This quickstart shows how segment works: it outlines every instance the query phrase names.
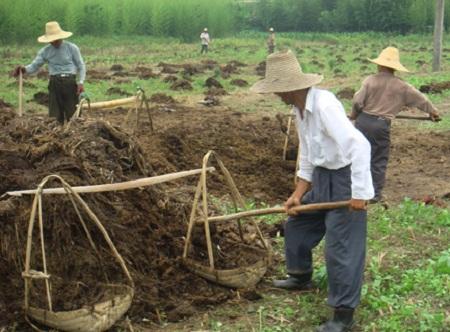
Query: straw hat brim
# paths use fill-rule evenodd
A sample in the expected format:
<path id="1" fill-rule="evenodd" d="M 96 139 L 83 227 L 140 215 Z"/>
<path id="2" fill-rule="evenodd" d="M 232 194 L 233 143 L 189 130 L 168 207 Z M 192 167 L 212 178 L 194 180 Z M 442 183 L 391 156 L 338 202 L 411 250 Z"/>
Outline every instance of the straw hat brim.
<path id="1" fill-rule="evenodd" d="M 369 61 L 378 65 L 394 69 L 400 71 L 405 72 L 409 72 L 409 70 L 403 66 L 400 62 L 396 61 L 390 61 L 386 59 L 382 58 L 380 58 L 372 59 L 368 58 Z"/>
<path id="2" fill-rule="evenodd" d="M 72 32 L 64 31 L 60 31 L 59 33 L 52 35 L 43 35 L 37 38 L 38 42 L 43 43 L 47 43 L 52 42 L 56 40 L 63 39 L 65 39 L 73 35 L 73 33 Z"/>
<path id="3" fill-rule="evenodd" d="M 323 75 L 313 74 L 302 74 L 295 77 L 280 79 L 264 79 L 255 83 L 249 90 L 256 93 L 278 93 L 287 92 L 305 89 L 311 87 L 320 83 L 323 79 Z"/>

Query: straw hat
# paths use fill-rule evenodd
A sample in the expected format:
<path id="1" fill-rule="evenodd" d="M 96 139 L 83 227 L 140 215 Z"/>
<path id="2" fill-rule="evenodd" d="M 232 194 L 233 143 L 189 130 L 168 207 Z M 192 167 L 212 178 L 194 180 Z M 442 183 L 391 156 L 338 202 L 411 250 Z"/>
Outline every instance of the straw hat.
<path id="1" fill-rule="evenodd" d="M 68 37 L 72 36 L 72 32 L 70 32 L 62 30 L 58 22 L 54 21 L 46 23 L 45 28 L 45 35 L 40 36 L 37 40 L 41 43 L 48 43 L 52 42 L 56 40 L 68 38 Z"/>
<path id="2" fill-rule="evenodd" d="M 269 93 L 286 92 L 305 89 L 320 83 L 323 79 L 323 75 L 313 74 L 307 74 L 303 73 L 299 63 L 291 50 L 287 50 L 269 55 L 266 62 L 266 71 L 264 79 L 255 83 L 250 89 L 252 91 L 258 93 Z"/>
<path id="3" fill-rule="evenodd" d="M 399 50 L 397 48 L 393 47 L 388 47 L 384 49 L 383 49 L 379 55 L 376 59 L 367 59 L 370 61 L 378 65 L 394 69 L 395 70 L 406 72 L 410 71 L 404 67 L 400 62 Z"/>

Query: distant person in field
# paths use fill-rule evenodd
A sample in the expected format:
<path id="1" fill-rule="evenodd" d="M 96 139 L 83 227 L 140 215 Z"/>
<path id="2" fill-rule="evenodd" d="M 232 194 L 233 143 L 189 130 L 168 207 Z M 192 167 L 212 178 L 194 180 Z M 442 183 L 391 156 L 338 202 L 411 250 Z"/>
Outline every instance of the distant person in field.
<path id="1" fill-rule="evenodd" d="M 201 54 L 206 53 L 208 53 L 208 47 L 210 42 L 210 38 L 207 27 L 206 29 L 205 27 L 204 29 L 200 36 L 201 42 Z"/>
<path id="2" fill-rule="evenodd" d="M 18 76 L 20 71 L 24 74 L 34 74 L 44 63 L 48 63 L 48 67 L 50 78 L 48 87 L 49 93 L 49 116 L 54 117 L 62 124 L 70 119 L 74 113 L 78 102 L 78 95 L 84 91 L 83 85 L 86 74 L 85 64 L 78 48 L 75 44 L 62 40 L 71 36 L 73 33 L 62 30 L 57 22 L 47 22 L 45 28 L 45 35 L 38 37 L 38 43 L 50 43 L 41 49 L 32 63 L 26 66 L 19 66 L 15 68 L 13 75 Z M 78 72 L 78 81 L 76 81 L 76 76 Z"/>
<path id="3" fill-rule="evenodd" d="M 274 52 L 275 48 L 275 34 L 274 29 L 272 26 L 269 30 L 269 35 L 267 40 L 268 54 L 272 54 Z"/>
<path id="4" fill-rule="evenodd" d="M 429 114 L 432 121 L 439 121 L 439 115 L 436 109 L 430 101 L 419 91 L 412 86 L 405 82 L 394 74 L 396 70 L 405 72 L 409 72 L 400 62 L 399 52 L 397 48 L 391 47 L 387 47 L 379 54 L 378 58 L 368 60 L 378 65 L 378 73 L 371 75 L 364 80 L 361 89 L 354 94 L 352 112 L 350 118 L 355 121 L 355 125 L 365 136 L 369 141 L 371 145 L 371 171 L 374 184 L 375 196 L 372 202 L 379 202 L 382 198 L 382 192 L 385 182 L 385 174 L 389 158 L 390 146 L 390 128 L 391 122 L 401 110 L 404 106 L 411 107 L 415 107 Z"/>
<path id="5" fill-rule="evenodd" d="M 316 331 L 327 332 L 335 332 L 348 331 L 353 324 L 353 313 L 360 301 L 366 249 L 367 219 L 367 201 L 373 198 L 374 193 L 370 171 L 370 145 L 361 132 L 356 129 L 347 117 L 343 106 L 333 93 L 314 87 L 323 80 L 321 75 L 303 73 L 295 55 L 290 51 L 273 53 L 267 57 L 265 78 L 252 86 L 251 90 L 258 93 L 275 93 L 285 103 L 293 106 L 300 143 L 300 162 L 296 189 L 284 204 L 287 213 L 292 207 L 304 204 L 343 201 L 349 200 L 350 207 L 316 211 L 290 216 L 285 225 L 285 250 L 288 278 L 284 280 L 274 280 L 274 286 L 288 290 L 311 290 L 313 273 L 312 250 L 325 236 L 325 255 L 328 278 L 328 304 L 334 308 L 334 317 L 319 327 Z"/>

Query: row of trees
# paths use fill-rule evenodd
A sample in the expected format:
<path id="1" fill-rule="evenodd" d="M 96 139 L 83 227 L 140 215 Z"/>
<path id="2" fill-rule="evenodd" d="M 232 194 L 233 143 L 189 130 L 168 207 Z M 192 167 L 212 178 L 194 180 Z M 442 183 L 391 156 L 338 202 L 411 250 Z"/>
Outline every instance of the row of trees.
<path id="1" fill-rule="evenodd" d="M 241 2 L 241 14 L 245 17 L 239 21 L 250 28 L 264 29 L 269 26 L 273 26 L 282 31 L 344 31 L 348 32 L 367 31 L 396 32 L 404 33 L 413 32 L 428 32 L 433 30 L 435 0 L 260 0 L 255 2 Z M 447 1 L 445 13 L 445 28 L 450 28 L 450 1 Z"/>
<path id="2" fill-rule="evenodd" d="M 224 36 L 243 30 L 265 30 L 272 25 L 278 31 L 393 31 L 402 33 L 411 32 L 431 32 L 433 24 L 435 0 L 76 0 L 0 0 L 0 41 L 7 42 L 33 39 L 43 33 L 43 23 L 50 20 L 58 20 L 64 28 L 78 34 L 99 35 L 135 35 L 171 36 L 185 40 L 193 40 L 197 38 L 200 30 L 207 25 L 215 36 Z M 444 23 L 448 30 L 450 22 L 450 1 L 447 0 Z"/>

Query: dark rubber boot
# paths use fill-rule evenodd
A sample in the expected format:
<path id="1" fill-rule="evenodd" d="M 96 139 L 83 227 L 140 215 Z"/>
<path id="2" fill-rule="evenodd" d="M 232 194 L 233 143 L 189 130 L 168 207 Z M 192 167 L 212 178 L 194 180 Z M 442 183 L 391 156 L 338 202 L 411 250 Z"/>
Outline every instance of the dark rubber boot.
<path id="1" fill-rule="evenodd" d="M 354 324 L 353 317 L 354 309 L 342 307 L 335 309 L 333 319 L 326 322 L 326 323 L 319 326 L 316 331 L 319 332 L 345 332 L 350 331 Z"/>
<path id="2" fill-rule="evenodd" d="M 314 289 L 313 288 L 312 282 L 311 280 L 312 276 L 312 272 L 307 274 L 299 275 L 289 275 L 288 279 L 282 280 L 274 280 L 273 283 L 274 287 L 280 288 L 288 290 L 301 290 L 305 291 Z"/>

